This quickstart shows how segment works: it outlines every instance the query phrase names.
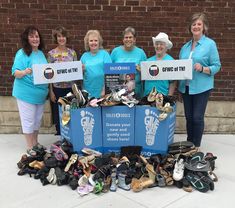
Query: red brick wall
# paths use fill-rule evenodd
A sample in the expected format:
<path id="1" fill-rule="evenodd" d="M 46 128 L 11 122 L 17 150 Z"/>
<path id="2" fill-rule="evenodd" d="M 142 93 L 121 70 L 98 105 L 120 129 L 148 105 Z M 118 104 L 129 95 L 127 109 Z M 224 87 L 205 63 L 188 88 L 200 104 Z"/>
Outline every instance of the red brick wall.
<path id="1" fill-rule="evenodd" d="M 157 35 L 160 31 L 165 32 L 169 35 L 174 45 L 173 49 L 169 52 L 174 58 L 178 57 L 179 50 L 183 44 L 191 37 L 187 30 L 187 20 L 193 13 L 202 11 L 206 13 L 209 19 L 209 36 L 216 41 L 220 54 L 222 65 L 222 71 L 215 76 L 215 88 L 210 100 L 221 100 L 234 101 L 235 99 L 235 32 L 235 0 L 212 0 L 208 1 L 200 0 L 143 0 L 41 0 L 0 0 L 0 32 L 1 36 L 0 41 L 0 95 L 11 95 L 13 77 L 11 75 L 11 67 L 15 52 L 20 47 L 20 42 L 19 35 L 27 25 L 35 25 L 40 29 L 44 37 L 46 44 L 46 52 L 54 47 L 51 37 L 52 29 L 59 25 L 63 25 L 69 30 L 71 37 L 71 41 L 69 46 L 75 49 L 80 56 L 84 50 L 83 39 L 85 34 L 88 29 L 99 29 L 104 39 L 104 47 L 110 49 L 122 43 L 122 38 L 121 34 L 124 28 L 128 26 L 133 26 L 137 31 L 137 45 L 143 48 L 149 56 L 154 54 L 151 37 Z"/>

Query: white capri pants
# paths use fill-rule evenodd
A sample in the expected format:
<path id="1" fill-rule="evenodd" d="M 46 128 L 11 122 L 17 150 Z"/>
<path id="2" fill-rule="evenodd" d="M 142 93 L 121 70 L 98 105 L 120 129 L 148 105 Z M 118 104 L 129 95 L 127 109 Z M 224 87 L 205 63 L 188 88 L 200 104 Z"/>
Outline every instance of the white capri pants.
<path id="1" fill-rule="evenodd" d="M 30 134 L 35 132 L 33 131 L 38 131 L 40 127 L 43 114 L 44 110 L 44 104 L 31 104 L 18 99 L 17 98 L 17 103 L 19 111 L 22 128 L 23 133 L 26 134 Z"/>

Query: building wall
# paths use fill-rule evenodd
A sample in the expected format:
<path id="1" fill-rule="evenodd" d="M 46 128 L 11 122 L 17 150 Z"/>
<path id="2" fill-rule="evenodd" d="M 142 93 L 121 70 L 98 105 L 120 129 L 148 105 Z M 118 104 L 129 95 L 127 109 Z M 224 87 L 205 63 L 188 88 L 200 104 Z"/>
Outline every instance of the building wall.
<path id="1" fill-rule="evenodd" d="M 100 30 L 104 40 L 104 47 L 111 50 L 114 47 L 122 43 L 122 30 L 128 26 L 132 26 L 136 28 L 138 34 L 137 39 L 137 45 L 143 48 L 146 52 L 148 56 L 153 55 L 154 51 L 151 37 L 156 35 L 160 32 L 166 32 L 170 37 L 174 45 L 173 49 L 169 52 L 174 58 L 178 57 L 179 51 L 182 45 L 191 38 L 187 28 L 187 20 L 194 12 L 205 12 L 209 19 L 209 36 L 215 40 L 218 46 L 222 64 L 222 70 L 215 76 L 215 88 L 210 99 L 218 101 L 235 101 L 235 71 L 234 64 L 235 44 L 234 40 L 235 34 L 235 0 L 229 0 L 198 1 L 190 0 L 113 0 L 15 0 L 1 0 L 0 5 L 0 95 L 6 96 L 11 94 L 13 78 L 11 75 L 11 68 L 15 52 L 21 47 L 19 35 L 27 25 L 36 25 L 41 31 L 44 37 L 46 44 L 46 52 L 54 47 L 51 37 L 52 29 L 59 25 L 63 25 L 68 29 L 71 36 L 69 46 L 75 49 L 80 56 L 84 51 L 83 39 L 88 29 L 96 29 Z"/>
<path id="2" fill-rule="evenodd" d="M 231 134 L 235 134 L 235 105 L 232 104 L 232 102 L 224 101 L 210 101 L 207 108 L 206 112 L 205 121 L 205 133 L 212 133 Z M 0 133 L 21 133 L 21 129 L 19 115 L 15 99 L 9 96 L 0 96 L 0 100 L 3 102 L 0 102 Z M 44 116 L 43 117 L 42 126 L 39 133 L 54 133 L 54 128 L 52 127 L 51 118 L 50 107 L 49 102 L 47 102 L 45 108 Z M 182 103 L 177 103 L 176 133 L 185 133 L 185 121 L 183 108 Z"/>
<path id="3" fill-rule="evenodd" d="M 0 133 L 16 133 L 21 131 L 17 109 L 14 100 L 10 97 L 12 89 L 13 78 L 11 74 L 11 68 L 16 51 L 21 47 L 20 40 L 20 35 L 24 28 L 29 25 L 35 25 L 41 30 L 46 44 L 45 53 L 49 50 L 55 47 L 51 37 L 52 29 L 60 25 L 64 26 L 68 29 L 70 36 L 69 47 L 74 48 L 80 57 L 84 50 L 83 39 L 88 29 L 99 29 L 104 39 L 104 48 L 110 50 L 116 46 L 122 44 L 122 32 L 127 26 L 131 26 L 135 28 L 137 32 L 137 45 L 145 50 L 147 56 L 152 56 L 154 53 L 151 36 L 155 36 L 160 32 L 167 32 L 174 45 L 169 52 L 174 58 L 178 58 L 179 51 L 183 44 L 188 41 L 191 37 L 188 31 L 188 19 L 194 12 L 205 12 L 209 20 L 209 37 L 213 38 L 217 43 L 222 65 L 222 69 L 215 77 L 215 88 L 212 93 L 206 114 L 206 124 L 205 131 L 209 133 L 235 133 L 234 116 L 235 112 L 234 108 L 235 94 L 235 61 L 234 57 L 235 51 L 235 0 L 215 0 L 211 1 L 193 0 L 80 0 L 0 0 L 0 32 L 1 36 L 0 41 Z M 47 102 L 41 132 L 45 133 L 52 132 L 50 109 Z M 183 115 L 182 104 L 178 104 L 177 109 L 177 132 L 185 132 L 185 121 Z"/>

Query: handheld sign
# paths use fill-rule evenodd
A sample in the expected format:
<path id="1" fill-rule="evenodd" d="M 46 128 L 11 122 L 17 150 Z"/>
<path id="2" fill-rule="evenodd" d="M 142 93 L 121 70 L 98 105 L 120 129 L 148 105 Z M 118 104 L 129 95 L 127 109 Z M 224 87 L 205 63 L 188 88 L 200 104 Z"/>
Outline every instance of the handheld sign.
<path id="1" fill-rule="evenodd" d="M 130 92 L 134 91 L 135 87 L 135 76 L 136 68 L 135 63 L 108 63 L 104 65 L 105 81 L 105 94 L 109 94 L 111 91 L 115 90 L 119 90 L 124 88 L 128 91 L 126 92 Z"/>
<path id="2" fill-rule="evenodd" d="M 82 65 L 81 61 L 73 61 L 71 62 L 52 63 L 44 64 L 34 64 L 32 67 L 33 70 L 34 84 L 46 84 L 60 82 L 64 82 L 76 80 L 82 80 L 83 78 Z"/>
<path id="3" fill-rule="evenodd" d="M 183 60 L 171 60 L 151 61 L 147 61 L 141 62 L 141 79 L 144 80 L 188 80 L 192 79 L 192 59 L 187 59 Z"/>

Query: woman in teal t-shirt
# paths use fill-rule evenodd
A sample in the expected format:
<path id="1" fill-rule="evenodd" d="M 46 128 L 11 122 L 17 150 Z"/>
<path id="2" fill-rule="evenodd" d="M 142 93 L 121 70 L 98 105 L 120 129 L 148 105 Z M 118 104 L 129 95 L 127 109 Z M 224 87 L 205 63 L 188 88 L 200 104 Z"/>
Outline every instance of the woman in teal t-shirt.
<path id="1" fill-rule="evenodd" d="M 12 74 L 15 78 L 13 86 L 13 90 L 12 95 L 16 98 L 20 116 L 22 128 L 22 130 L 25 136 L 27 145 L 27 153 L 31 155 L 36 155 L 36 148 L 43 148 L 38 142 L 38 134 L 44 109 L 44 105 L 48 94 L 48 84 L 40 85 L 34 85 L 33 80 L 32 64 L 43 64 L 47 63 L 46 58 L 41 50 L 44 48 L 44 45 L 42 37 L 38 29 L 33 26 L 29 26 L 24 31 L 21 36 L 22 48 L 17 51 L 12 68 Z"/>
<path id="2" fill-rule="evenodd" d="M 84 39 L 84 43 L 86 52 L 82 54 L 81 59 L 81 61 L 84 67 L 84 71 L 83 88 L 88 92 L 90 97 L 93 97 L 98 98 L 103 96 L 104 94 L 104 64 L 107 63 L 111 63 L 112 61 L 108 52 L 104 50 L 102 45 L 103 41 L 101 36 L 98 30 L 89 30 L 86 35 Z"/>
<path id="3" fill-rule="evenodd" d="M 112 50 L 111 56 L 113 63 L 126 63 L 131 62 L 136 64 L 135 82 L 135 93 L 138 98 L 141 98 L 143 94 L 143 88 L 140 75 L 140 62 L 142 61 L 146 61 L 147 58 L 145 53 L 143 49 L 140 48 L 135 46 L 136 40 L 136 34 L 135 29 L 131 27 L 127 27 L 123 32 L 123 45 L 117 47 Z"/>

